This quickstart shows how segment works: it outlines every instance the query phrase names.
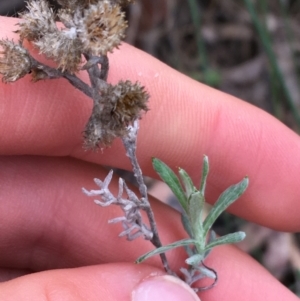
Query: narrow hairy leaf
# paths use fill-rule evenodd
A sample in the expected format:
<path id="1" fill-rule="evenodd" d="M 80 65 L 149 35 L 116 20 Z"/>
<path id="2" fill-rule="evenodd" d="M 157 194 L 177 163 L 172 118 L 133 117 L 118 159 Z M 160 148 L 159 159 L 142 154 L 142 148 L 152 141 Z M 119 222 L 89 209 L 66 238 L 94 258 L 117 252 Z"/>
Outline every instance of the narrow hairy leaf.
<path id="1" fill-rule="evenodd" d="M 199 265 L 204 258 L 202 254 L 196 254 L 194 255 L 193 255 L 186 259 L 185 261 L 188 265 L 195 266 Z"/>
<path id="2" fill-rule="evenodd" d="M 160 160 L 156 158 L 152 158 L 152 163 L 155 170 L 159 175 L 164 182 L 168 185 L 174 194 L 177 198 L 184 211 L 187 212 L 187 198 L 183 190 L 180 182 L 178 178 L 172 170 L 164 163 Z"/>
<path id="3" fill-rule="evenodd" d="M 213 248 L 214 247 L 225 244 L 229 244 L 236 243 L 241 241 L 245 238 L 246 234 L 244 232 L 240 231 L 239 232 L 231 233 L 215 239 L 215 240 L 211 242 L 206 246 L 205 251 L 207 251 Z"/>
<path id="4" fill-rule="evenodd" d="M 181 215 L 181 221 L 183 226 L 185 230 L 189 236 L 190 238 L 194 238 L 194 234 L 193 234 L 190 222 L 188 217 L 186 213 L 184 211 Z"/>
<path id="5" fill-rule="evenodd" d="M 188 201 L 188 216 L 190 221 L 192 232 L 194 236 L 194 240 L 195 238 L 199 243 L 199 247 L 203 250 L 205 242 L 205 238 L 203 235 L 202 215 L 204 202 L 204 198 L 201 192 L 200 191 L 196 191 L 190 195 L 190 197 Z"/>
<path id="6" fill-rule="evenodd" d="M 185 170 L 181 168 L 179 168 L 178 173 L 183 184 L 186 192 L 186 196 L 189 197 L 192 193 L 196 191 L 196 189 L 192 181 L 192 180 Z"/>
<path id="7" fill-rule="evenodd" d="M 203 161 L 202 171 L 200 187 L 200 191 L 201 191 L 204 196 L 205 194 L 206 182 L 209 170 L 209 164 L 208 157 L 206 156 L 204 156 Z"/>
<path id="8" fill-rule="evenodd" d="M 151 251 L 139 257 L 136 261 L 136 263 L 140 263 L 149 258 L 156 255 L 167 252 L 168 251 L 175 248 L 187 246 L 193 244 L 194 244 L 197 242 L 193 239 L 185 239 L 178 241 L 168 245 L 164 246 L 161 247 Z"/>
<path id="9" fill-rule="evenodd" d="M 248 177 L 245 177 L 242 181 L 237 184 L 233 185 L 223 192 L 215 204 L 212 208 L 205 220 L 203 224 L 203 229 L 205 234 L 205 236 L 213 224 L 222 212 L 229 206 L 234 202 L 243 194 L 247 187 L 249 182 Z"/>

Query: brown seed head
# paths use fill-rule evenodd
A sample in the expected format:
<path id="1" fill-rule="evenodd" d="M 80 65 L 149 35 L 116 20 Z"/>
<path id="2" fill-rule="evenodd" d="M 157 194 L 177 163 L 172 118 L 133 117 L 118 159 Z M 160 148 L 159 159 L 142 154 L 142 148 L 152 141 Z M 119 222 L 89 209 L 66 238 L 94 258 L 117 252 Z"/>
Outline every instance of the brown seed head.
<path id="1" fill-rule="evenodd" d="M 30 72 L 31 68 L 31 62 L 30 57 L 26 49 L 21 46 L 21 45 L 13 43 L 12 41 L 6 40 L 0 40 L 0 47 L 2 48 L 0 52 L 0 74 L 3 74 L 2 81 L 5 82 L 13 82 L 23 77 Z"/>
<path id="2" fill-rule="evenodd" d="M 79 9 L 86 8 L 88 5 L 95 4 L 100 1 L 98 0 L 57 0 L 58 3 L 64 8 L 65 8 L 69 9 L 73 11 L 77 8 L 81 8 Z"/>
<path id="3" fill-rule="evenodd" d="M 22 19 L 20 23 L 18 24 L 20 28 L 16 32 L 20 34 L 21 40 L 26 39 L 30 41 L 36 40 L 43 36 L 47 32 L 52 32 L 56 30 L 55 15 L 53 11 L 49 6 L 48 2 L 46 0 L 42 0 L 36 1 L 32 0 L 27 3 L 27 9 L 29 10 L 19 15 Z"/>
<path id="4" fill-rule="evenodd" d="M 142 86 L 138 83 L 133 84 L 129 81 L 121 81 L 115 86 L 109 85 L 103 94 L 101 104 L 96 104 L 93 109 L 92 114 L 86 126 L 84 133 L 85 147 L 88 149 L 94 149 L 98 148 L 100 144 L 104 146 L 109 146 L 116 137 L 121 137 L 127 134 L 127 126 L 131 124 L 137 119 L 141 118 L 142 111 L 148 111 L 148 107 L 147 104 L 149 96 Z"/>
<path id="5" fill-rule="evenodd" d="M 112 2 L 114 2 L 118 4 L 123 7 L 124 7 L 130 4 L 135 2 L 135 0 L 115 0 Z"/>
<path id="6" fill-rule="evenodd" d="M 112 111 L 112 117 L 117 123 L 121 123 L 127 125 L 131 123 L 135 120 L 141 118 L 141 111 L 148 111 L 147 103 L 149 98 L 149 96 L 142 86 L 138 83 L 133 84 L 129 80 L 125 81 L 120 81 L 117 85 L 112 87 L 111 90 L 113 108 Z"/>
<path id="7" fill-rule="evenodd" d="M 119 45 L 124 37 L 124 32 L 127 26 L 124 12 L 122 12 L 120 6 L 112 4 L 109 0 L 103 0 L 94 5 L 91 5 L 83 11 L 84 16 L 82 18 L 82 11 L 77 11 L 77 17 L 75 14 L 75 19 L 77 20 L 79 37 L 83 44 L 85 50 L 93 55 L 105 55 Z"/>
<path id="8" fill-rule="evenodd" d="M 81 62 L 82 45 L 81 41 L 76 37 L 76 31 L 73 27 L 69 29 L 57 30 L 54 32 L 46 33 L 42 38 L 34 42 L 34 45 L 39 48 L 40 52 L 44 54 L 49 58 L 53 59 L 57 63 L 59 68 L 64 72 L 65 71 L 72 73 L 79 71 L 80 67 L 79 66 Z"/>

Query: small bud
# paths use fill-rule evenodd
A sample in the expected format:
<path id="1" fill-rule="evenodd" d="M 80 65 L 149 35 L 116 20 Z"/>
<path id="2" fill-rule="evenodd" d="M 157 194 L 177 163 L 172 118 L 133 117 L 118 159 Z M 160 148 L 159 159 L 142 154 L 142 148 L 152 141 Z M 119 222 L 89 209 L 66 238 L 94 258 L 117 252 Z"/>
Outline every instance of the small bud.
<path id="1" fill-rule="evenodd" d="M 76 17 L 79 36 L 84 46 L 84 50 L 94 55 L 105 55 L 119 45 L 124 37 L 124 32 L 127 26 L 124 13 L 119 5 L 113 5 L 110 1 L 104 0 L 94 5 L 91 5 L 83 11 L 83 18 L 82 15 L 82 11 L 78 10 L 75 16 Z"/>
<path id="2" fill-rule="evenodd" d="M 122 137 L 127 134 L 127 126 L 134 122 L 136 120 L 141 118 L 141 111 L 148 111 L 147 103 L 149 96 L 142 86 L 138 83 L 133 84 L 129 81 L 121 81 L 115 86 L 109 85 L 105 92 L 102 94 L 103 102 L 94 106 L 92 114 L 86 126 L 84 133 L 85 147 L 88 149 L 96 149 L 101 144 L 108 147 L 116 137 Z"/>
<path id="3" fill-rule="evenodd" d="M 2 49 L 0 52 L 0 74 L 3 74 L 2 81 L 5 82 L 13 82 L 23 77 L 30 72 L 31 68 L 31 62 L 30 57 L 26 49 L 21 46 L 21 45 L 13 43 L 12 41 L 6 40 L 0 40 L 0 45 Z"/>

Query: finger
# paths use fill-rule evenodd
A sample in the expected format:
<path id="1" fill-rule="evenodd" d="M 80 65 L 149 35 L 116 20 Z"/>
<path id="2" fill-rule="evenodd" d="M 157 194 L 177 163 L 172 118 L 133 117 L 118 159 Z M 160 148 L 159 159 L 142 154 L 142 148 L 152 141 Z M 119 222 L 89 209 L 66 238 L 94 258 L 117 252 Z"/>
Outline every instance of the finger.
<path id="1" fill-rule="evenodd" d="M 135 265 L 121 264 L 96 266 L 90 267 L 66 270 L 59 270 L 33 274 L 0 284 L 0 299 L 8 301 L 13 300 L 28 300 L 32 301 L 39 300 L 72 300 L 76 301 L 85 300 L 101 300 L 114 301 L 118 300 L 123 301 L 131 300 L 131 293 L 135 287 L 145 278 L 152 273 L 159 275 L 163 273 L 159 270 L 147 267 L 138 269 Z"/>
<path id="2" fill-rule="evenodd" d="M 0 285 L 0 299 L 8 301 L 22 300 L 26 301 L 45 300 L 53 301 L 62 300 L 72 300 L 76 301 L 87 300 L 91 301 L 96 300 L 117 301 L 148 301 L 153 300 L 174 301 L 178 300 L 193 301 L 197 301 L 196 295 L 184 284 L 180 281 L 170 276 L 163 276 L 161 271 L 145 265 L 141 266 L 135 266 L 131 264 L 118 263 L 106 265 L 85 267 L 81 268 L 49 271 L 37 273 L 15 279 Z M 298 300 L 298 298 L 285 288 L 266 272 L 259 267 L 257 263 L 253 262 L 254 264 L 249 276 L 245 279 L 240 275 L 235 275 L 231 272 L 223 273 L 218 286 L 208 291 L 199 294 L 202 301 L 219 300 L 246 300 L 266 300 L 284 300 L 289 301 Z M 250 279 L 252 282 L 245 282 Z"/>
<path id="3" fill-rule="evenodd" d="M 244 197 L 230 209 L 233 213 L 266 226 L 287 231 L 295 231 L 300 229 L 300 221 L 298 217 L 300 190 L 298 183 L 298 173 L 300 166 L 300 141 L 298 136 L 268 114 L 234 98 L 200 84 L 178 73 L 145 54 L 127 45 L 123 45 L 120 49 L 115 51 L 111 58 L 111 70 L 109 80 L 115 82 L 120 79 L 138 80 L 147 86 L 152 97 L 150 104 L 151 109 L 142 120 L 138 148 L 139 161 L 145 174 L 152 175 L 150 157 L 158 157 L 174 167 L 181 166 L 191 174 L 196 184 L 199 180 L 201 159 L 204 153 L 209 156 L 211 164 L 211 173 L 208 180 L 207 199 L 213 203 L 219 194 L 230 185 L 239 181 L 247 174 L 250 180 L 250 186 Z M 58 81 L 39 82 L 33 85 L 29 85 L 29 79 L 23 79 L 12 86 L 5 86 L 0 90 L 2 102 L 2 117 L 0 120 L 1 154 L 43 154 L 64 155 L 71 154 L 78 158 L 128 169 L 131 164 L 120 155 L 123 151 L 119 141 L 102 155 L 84 152 L 81 147 L 81 133 L 91 109 L 91 102 L 62 80 Z M 3 19 L 7 27 L 5 35 L 14 21 Z"/>

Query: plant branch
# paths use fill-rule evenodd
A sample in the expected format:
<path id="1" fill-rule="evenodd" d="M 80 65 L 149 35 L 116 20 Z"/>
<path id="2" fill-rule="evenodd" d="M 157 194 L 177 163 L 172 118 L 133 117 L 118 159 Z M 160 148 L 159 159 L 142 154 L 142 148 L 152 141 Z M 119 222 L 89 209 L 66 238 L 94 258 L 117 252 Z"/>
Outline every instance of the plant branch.
<path id="1" fill-rule="evenodd" d="M 68 80 L 70 84 L 71 84 L 76 88 L 81 91 L 86 95 L 91 98 L 93 97 L 93 91 L 91 87 L 75 75 L 68 72 L 63 72 L 58 69 L 53 68 L 42 63 L 38 61 L 31 56 L 30 57 L 31 62 L 32 66 L 32 69 L 36 69 L 42 72 L 44 72 L 48 79 L 51 79 L 64 78 Z"/>
<path id="2" fill-rule="evenodd" d="M 99 57 L 89 55 L 89 54 L 85 53 L 84 56 L 86 58 L 87 62 L 83 67 L 84 70 L 87 70 L 90 80 L 92 86 L 95 90 L 95 93 L 99 95 L 99 91 L 100 91 L 108 85 L 106 81 L 108 73 L 108 67 L 109 65 L 107 56 L 103 56 Z M 99 69 L 98 64 L 101 64 L 101 70 Z"/>
<path id="3" fill-rule="evenodd" d="M 138 188 L 142 196 L 141 201 L 145 204 L 143 209 L 146 213 L 148 218 L 153 235 L 152 239 L 150 240 L 153 245 L 157 248 L 163 247 L 162 246 L 157 229 L 157 227 L 153 212 L 149 202 L 147 192 L 147 188 L 144 182 L 143 175 L 136 156 L 136 150 L 137 134 L 139 127 L 137 119 L 133 125 L 134 126 L 130 127 L 128 135 L 122 138 L 122 141 L 126 151 L 126 153 L 130 160 L 133 170 L 133 172 L 138 184 Z M 165 253 L 161 253 L 160 255 L 162 263 L 166 272 L 171 275 L 178 277 L 175 272 L 172 271 L 169 266 Z"/>

